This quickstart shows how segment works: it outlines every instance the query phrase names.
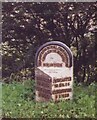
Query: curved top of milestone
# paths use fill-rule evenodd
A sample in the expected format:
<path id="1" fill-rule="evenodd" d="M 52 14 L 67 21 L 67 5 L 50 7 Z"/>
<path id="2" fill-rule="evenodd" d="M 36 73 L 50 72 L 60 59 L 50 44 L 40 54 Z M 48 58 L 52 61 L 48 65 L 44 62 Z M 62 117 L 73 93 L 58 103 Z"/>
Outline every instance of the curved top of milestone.
<path id="1" fill-rule="evenodd" d="M 42 45 L 37 51 L 35 57 L 35 66 L 37 67 L 42 66 L 42 61 L 43 63 L 47 55 L 48 54 L 53 53 L 57 53 L 58 54 L 62 57 L 62 61 L 66 63 L 66 67 L 72 67 L 73 61 L 73 56 L 71 51 L 69 47 L 63 43 L 58 41 L 50 41 L 52 42 L 48 42 Z"/>

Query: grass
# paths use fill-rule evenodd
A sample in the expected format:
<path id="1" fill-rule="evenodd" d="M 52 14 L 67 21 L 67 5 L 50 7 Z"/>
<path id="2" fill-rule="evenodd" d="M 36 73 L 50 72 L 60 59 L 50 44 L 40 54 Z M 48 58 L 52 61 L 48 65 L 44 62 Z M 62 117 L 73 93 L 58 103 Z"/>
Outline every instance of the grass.
<path id="1" fill-rule="evenodd" d="M 55 103 L 52 101 L 45 103 L 41 103 L 35 102 L 34 97 L 35 97 L 34 92 L 34 80 L 28 80 L 22 83 L 18 82 L 14 82 L 9 84 L 3 84 L 2 91 L 2 101 L 3 99 L 2 106 L 2 111 L 3 117 L 8 118 L 46 118 L 87 118 L 85 117 L 91 118 L 95 118 L 95 85 L 93 82 L 92 84 L 88 86 L 78 85 L 74 85 L 74 91 L 73 100 L 71 101 L 61 101 L 57 103 Z"/>

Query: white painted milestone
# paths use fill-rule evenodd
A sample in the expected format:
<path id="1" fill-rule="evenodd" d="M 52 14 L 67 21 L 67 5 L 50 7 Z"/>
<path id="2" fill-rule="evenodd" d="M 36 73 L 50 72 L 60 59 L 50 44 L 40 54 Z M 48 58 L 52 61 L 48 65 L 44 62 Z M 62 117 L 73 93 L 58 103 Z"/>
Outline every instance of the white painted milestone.
<path id="1" fill-rule="evenodd" d="M 73 60 L 72 53 L 68 47 L 64 44 L 60 42 L 55 42 L 49 42 L 40 47 L 40 48 L 36 54 L 36 67 L 35 71 L 36 89 L 36 101 L 48 101 L 52 99 L 55 101 L 58 101 L 62 99 L 64 100 L 68 99 L 72 99 L 73 93 Z"/>

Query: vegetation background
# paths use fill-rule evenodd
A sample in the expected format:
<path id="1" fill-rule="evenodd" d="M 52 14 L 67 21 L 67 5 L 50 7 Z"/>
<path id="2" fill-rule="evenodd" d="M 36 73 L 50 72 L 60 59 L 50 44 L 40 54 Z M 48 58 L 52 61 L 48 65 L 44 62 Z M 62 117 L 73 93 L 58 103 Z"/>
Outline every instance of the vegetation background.
<path id="1" fill-rule="evenodd" d="M 49 3 L 43 2 L 45 3 L 23 2 L 2 2 L 2 41 L 0 45 L 2 46 L 2 79 L 4 95 L 3 100 L 3 116 L 8 117 L 26 117 L 31 113 L 31 117 L 41 117 L 48 117 L 61 117 L 55 109 L 54 108 L 55 112 L 53 115 L 49 114 L 50 107 L 47 109 L 48 111 L 46 116 L 44 114 L 44 110 L 41 114 L 41 110 L 46 107 L 41 106 L 38 115 L 37 110 L 32 115 L 32 109 L 29 108 L 31 104 L 36 104 L 31 101 L 33 99 L 34 93 L 30 85 L 26 90 L 25 87 L 29 83 L 33 83 L 32 86 L 34 85 L 33 81 L 34 77 L 34 66 L 35 54 L 38 48 L 43 44 L 49 41 L 53 41 L 55 40 L 60 41 L 66 44 L 72 50 L 74 58 L 74 75 L 75 89 L 79 88 L 78 94 L 76 90 L 75 96 L 79 96 L 79 97 L 75 98 L 78 102 L 81 97 L 80 103 L 82 103 L 79 108 L 79 112 L 77 112 L 77 105 L 74 101 L 72 107 L 63 108 L 63 111 L 66 111 L 67 108 L 69 113 L 70 110 L 74 111 L 66 115 L 60 111 L 59 113 L 63 115 L 63 117 L 86 117 L 84 116 L 95 117 L 94 107 L 95 99 L 94 90 L 95 92 L 94 86 L 96 85 L 97 67 L 97 49 L 96 51 L 97 43 L 97 17 L 96 19 L 97 13 L 97 2 L 89 3 L 90 2 L 83 3 L 85 2 L 61 3 L 56 2 L 54 3 Z M 22 110 L 28 108 L 28 113 L 23 115 Z M 92 90 L 83 93 L 83 91 L 90 89 Z M 69 107 L 69 103 L 64 103 L 58 108 L 61 108 L 63 104 L 68 104 Z M 93 113 L 87 113 L 92 110 L 93 108 Z M 93 107 L 88 108 L 88 104 Z M 21 93 L 22 89 L 26 92 Z M 81 107 L 87 104 L 85 108 Z M 86 103 L 84 103 L 84 99 L 86 99 Z M 55 105 L 54 103 L 55 108 L 59 104 Z M 24 98 L 26 94 L 26 101 Z M 8 107 L 12 105 L 15 107 Z M 86 89 L 81 92 L 85 87 Z M 90 104 L 87 103 L 88 99 Z M 18 105 L 18 101 L 21 100 Z M 82 116 L 80 113 L 82 110 Z M 24 104 L 22 104 L 23 102 L 24 100 Z M 51 104 L 52 107 L 52 101 Z M 9 100 L 8 98 L 9 95 Z M 52 113 L 53 109 L 51 112 Z"/>

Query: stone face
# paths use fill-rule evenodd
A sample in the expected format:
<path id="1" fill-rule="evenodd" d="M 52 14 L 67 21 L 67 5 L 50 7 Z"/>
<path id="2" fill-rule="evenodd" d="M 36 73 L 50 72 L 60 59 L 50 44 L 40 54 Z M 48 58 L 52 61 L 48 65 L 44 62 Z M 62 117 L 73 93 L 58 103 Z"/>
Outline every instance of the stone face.
<path id="1" fill-rule="evenodd" d="M 68 47 L 64 44 L 60 42 L 55 41 L 53 42 L 49 42 L 45 44 L 40 47 L 36 54 L 35 61 L 35 72 L 36 90 L 36 101 L 47 101 L 51 100 L 58 101 L 62 99 L 72 99 L 73 87 L 73 60 L 72 53 Z"/>

